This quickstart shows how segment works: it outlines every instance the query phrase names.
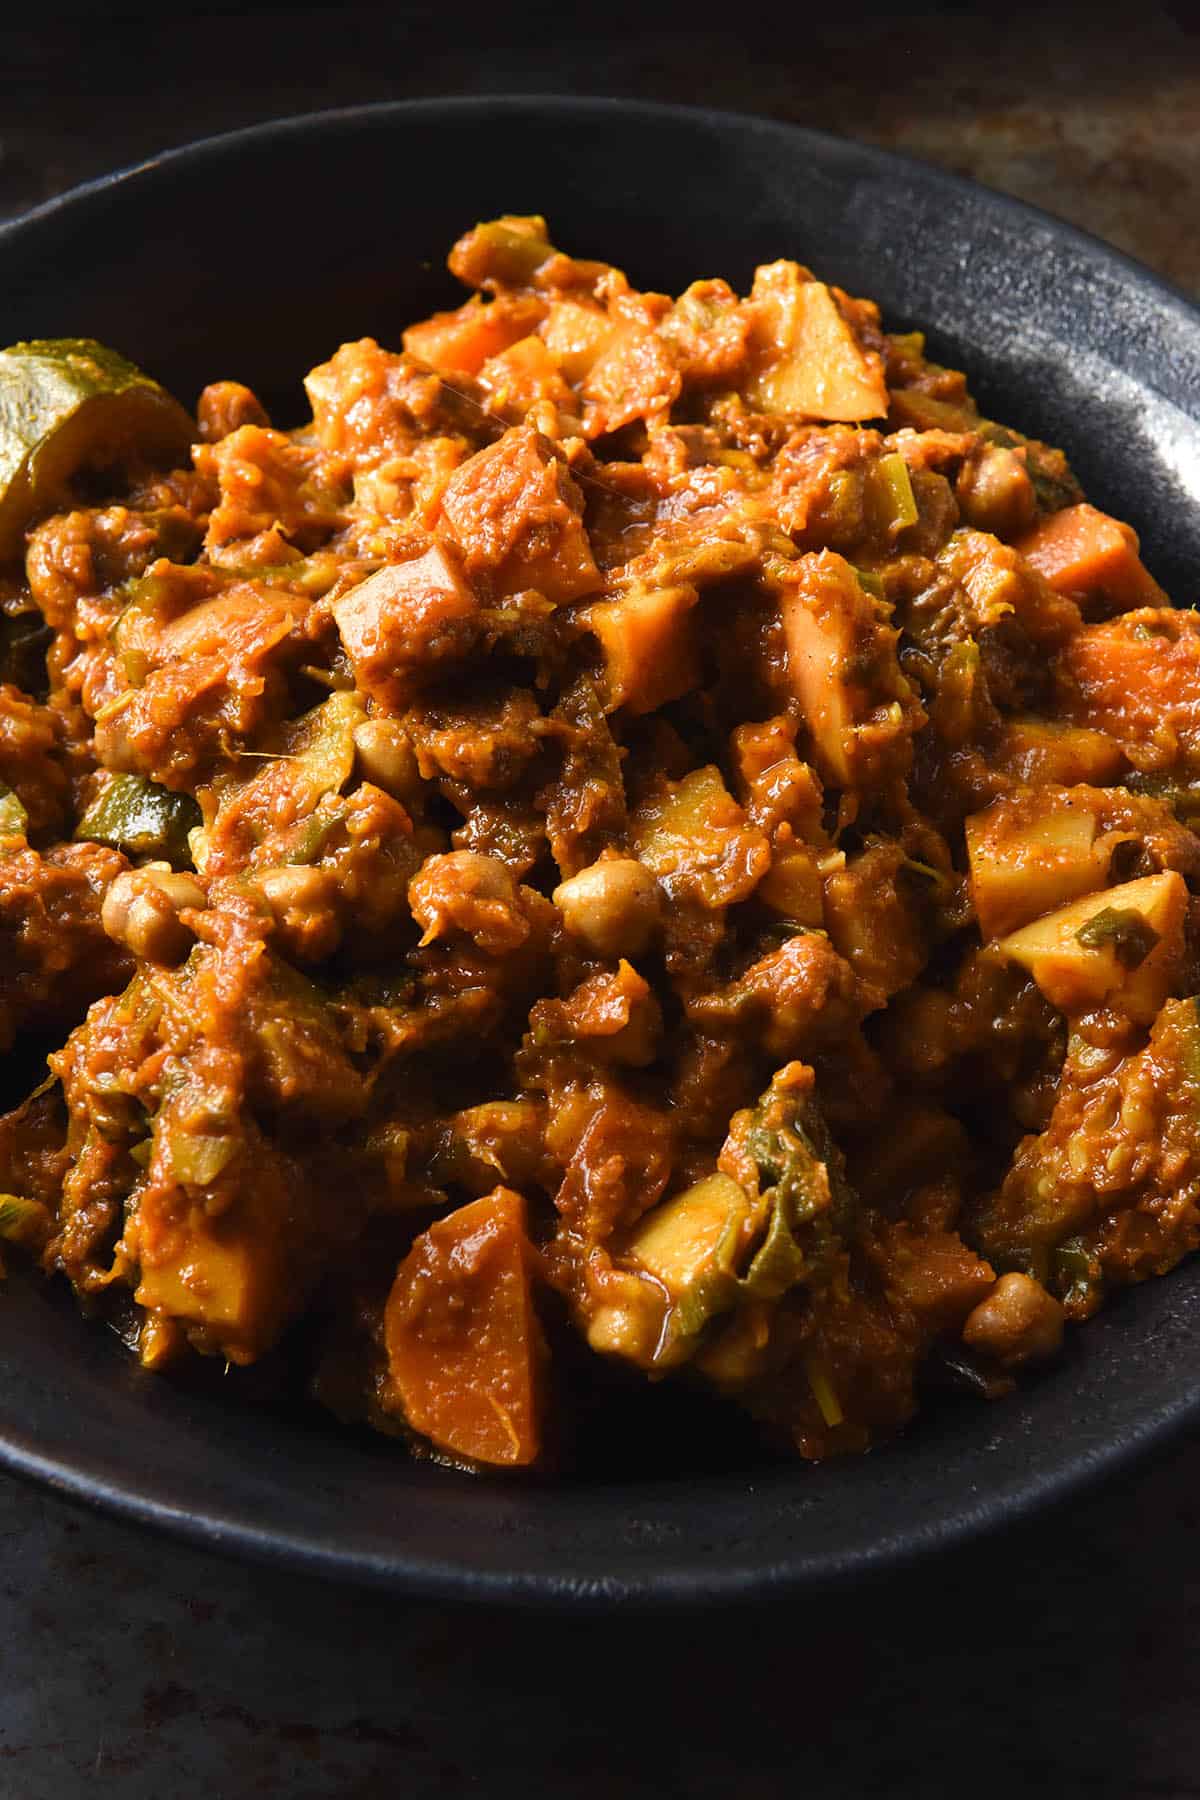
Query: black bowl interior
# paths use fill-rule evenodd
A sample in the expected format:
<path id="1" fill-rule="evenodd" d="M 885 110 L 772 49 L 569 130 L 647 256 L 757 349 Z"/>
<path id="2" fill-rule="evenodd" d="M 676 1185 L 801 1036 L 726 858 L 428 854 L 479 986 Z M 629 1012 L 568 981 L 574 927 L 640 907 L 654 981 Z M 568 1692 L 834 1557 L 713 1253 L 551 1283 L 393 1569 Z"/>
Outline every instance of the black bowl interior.
<path id="1" fill-rule="evenodd" d="M 395 344 L 405 323 L 456 299 L 443 257 L 461 229 L 498 211 L 544 211 L 564 248 L 622 263 L 639 284 L 675 290 L 701 274 L 745 284 L 756 262 L 788 255 L 881 304 L 889 326 L 927 328 L 932 353 L 967 371 L 986 411 L 1067 448 L 1091 497 L 1137 525 L 1150 566 L 1179 601 L 1191 603 L 1200 555 L 1200 314 L 1142 269 L 1044 215 L 927 168 L 816 134 L 725 115 L 602 101 L 473 99 L 383 106 L 272 125 L 193 147 L 84 189 L 0 230 L 0 339 L 89 334 L 114 344 L 191 401 L 206 380 L 232 375 L 258 388 L 284 424 L 302 417 L 301 375 L 343 340 L 367 334 Z M 1127 1297 L 1075 1338 L 1056 1368 L 1000 1406 L 936 1404 L 900 1444 L 866 1459 L 814 1469 L 764 1462 L 737 1431 L 711 1431 L 706 1413 L 654 1393 L 631 1406 L 629 1440 L 609 1436 L 565 1483 L 471 1479 L 412 1461 L 394 1444 L 336 1430 L 312 1413 L 208 1380 L 187 1387 L 142 1375 L 108 1333 L 84 1324 L 61 1295 L 12 1282 L 0 1306 L 0 1461 L 71 1492 L 220 1546 L 417 1591 L 537 1600 L 704 1600 L 862 1574 L 1010 1520 L 1120 1465 L 1200 1410 L 1200 1276 L 1188 1267 Z"/>

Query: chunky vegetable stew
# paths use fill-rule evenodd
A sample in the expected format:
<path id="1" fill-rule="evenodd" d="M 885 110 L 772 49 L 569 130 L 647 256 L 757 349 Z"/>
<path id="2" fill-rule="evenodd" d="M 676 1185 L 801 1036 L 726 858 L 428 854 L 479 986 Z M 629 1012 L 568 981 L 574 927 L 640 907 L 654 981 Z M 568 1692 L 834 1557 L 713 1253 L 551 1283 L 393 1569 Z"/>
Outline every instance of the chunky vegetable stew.
<path id="1" fill-rule="evenodd" d="M 672 300 L 554 248 L 541 218 L 507 217 L 468 231 L 449 258 L 472 297 L 403 333 L 403 348 L 348 342 L 306 378 L 312 419 L 283 431 L 235 380 L 206 388 L 194 417 L 119 356 L 87 341 L 20 344 L 0 356 L 0 1042 L 54 1046 L 45 1081 L 0 1123 L 0 1232 L 115 1327 L 147 1368 L 285 1358 L 326 1405 L 464 1465 L 533 1465 L 594 1394 L 684 1385 L 810 1459 L 865 1448 L 905 1424 L 930 1384 L 1000 1394 L 1121 1285 L 1165 1272 L 1200 1244 L 1200 619 L 1167 603 L 1128 526 L 1087 504 L 1062 453 L 981 416 L 960 374 L 927 359 L 921 334 L 887 334 L 875 308 L 785 260 L 758 269 L 748 298 L 709 278 Z"/>

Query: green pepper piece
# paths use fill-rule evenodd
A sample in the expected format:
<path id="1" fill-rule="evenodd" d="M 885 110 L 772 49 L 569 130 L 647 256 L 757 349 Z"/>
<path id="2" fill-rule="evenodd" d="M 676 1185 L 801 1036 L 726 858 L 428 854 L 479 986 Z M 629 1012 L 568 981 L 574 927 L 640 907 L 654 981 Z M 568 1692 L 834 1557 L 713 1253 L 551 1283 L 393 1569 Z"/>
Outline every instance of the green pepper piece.
<path id="1" fill-rule="evenodd" d="M 541 216 L 506 216 L 480 223 L 455 245 L 449 260 L 450 271 L 465 284 L 494 292 L 501 288 L 524 287 L 531 283 L 536 272 L 556 251 L 548 240 L 546 222 Z"/>
<path id="2" fill-rule="evenodd" d="M 1106 907 L 1093 915 L 1075 934 L 1077 941 L 1087 948 L 1111 949 L 1121 966 L 1130 970 L 1139 967 L 1159 941 L 1159 935 L 1142 915 L 1134 909 Z"/>
<path id="3" fill-rule="evenodd" d="M 1103 1289 L 1103 1276 L 1098 1260 L 1087 1248 L 1082 1237 L 1075 1237 L 1065 1241 L 1054 1250 L 1052 1257 L 1052 1287 L 1064 1304 L 1091 1304 L 1098 1292 Z"/>
<path id="4" fill-rule="evenodd" d="M 103 791 L 87 809 L 76 828 L 75 839 L 106 844 L 138 857 L 155 857 L 167 860 L 176 868 L 190 864 L 188 833 L 201 824 L 200 810 L 192 796 L 173 792 L 140 776 L 121 773 L 112 776 Z"/>
<path id="5" fill-rule="evenodd" d="M 773 1084 L 760 1102 L 743 1143 L 758 1167 L 760 1193 L 772 1207 L 765 1239 L 750 1264 L 741 1286 L 754 1299 L 775 1299 L 800 1282 L 818 1280 L 827 1272 L 829 1261 L 850 1232 L 857 1207 L 856 1198 L 845 1177 L 844 1161 L 811 1095 L 796 1095 Z"/>
<path id="6" fill-rule="evenodd" d="M 889 453 L 875 462 L 872 472 L 872 484 L 882 522 L 892 533 L 898 533 L 917 522 L 919 515 L 906 462 L 900 453 Z"/>

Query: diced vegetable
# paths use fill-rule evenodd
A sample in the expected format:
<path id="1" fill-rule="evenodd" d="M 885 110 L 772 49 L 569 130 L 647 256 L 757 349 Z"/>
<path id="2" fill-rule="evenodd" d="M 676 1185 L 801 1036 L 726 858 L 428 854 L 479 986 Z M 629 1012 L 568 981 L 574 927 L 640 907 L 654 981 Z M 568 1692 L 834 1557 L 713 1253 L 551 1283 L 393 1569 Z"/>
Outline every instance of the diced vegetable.
<path id="1" fill-rule="evenodd" d="M 744 812 L 727 791 L 719 770 L 712 764 L 693 771 L 679 783 L 661 781 L 631 819 L 631 841 L 638 857 L 670 893 L 676 890 L 693 893 L 703 906 L 714 908 L 747 899 L 769 867 L 770 853 L 765 835 L 747 823 Z"/>
<path id="2" fill-rule="evenodd" d="M 462 569 L 461 560 L 451 546 L 438 542 L 421 555 L 384 567 L 337 599 L 332 608 L 344 646 L 352 662 L 359 687 L 385 705 L 403 704 L 412 666 L 424 660 L 439 660 L 460 654 L 479 605 Z"/>
<path id="3" fill-rule="evenodd" d="M 715 1173 L 652 1210 L 634 1233 L 623 1259 L 661 1284 L 669 1298 L 670 1347 L 664 1343 L 655 1360 L 659 1363 L 676 1360 L 686 1349 L 678 1340 L 693 1340 L 712 1317 L 734 1305 L 738 1297 L 738 1276 L 755 1224 L 755 1209 L 744 1189 L 726 1175 Z"/>
<path id="4" fill-rule="evenodd" d="M 1053 1112 L 1045 1130 L 1022 1141 L 1003 1185 L 976 1208 L 972 1235 L 997 1268 L 1022 1271 L 1052 1285 L 1070 1318 L 1087 1318 L 1101 1302 L 1108 1287 L 1164 1273 L 1200 1245 L 1196 1197 L 1200 1184 L 1200 1020 L 1195 997 L 1168 1000 L 1153 1021 L 1147 1046 L 1124 1058 L 1100 1051 L 1081 1034 L 1072 1035 Z"/>
<path id="5" fill-rule="evenodd" d="M 576 409 L 575 396 L 565 380 L 552 353 L 539 335 L 525 335 L 496 355 L 491 356 L 479 372 L 480 384 L 486 389 L 495 408 L 511 419 L 519 419 L 539 402 L 547 402 L 572 414 Z"/>
<path id="6" fill-rule="evenodd" d="M 182 1187 L 174 1171 L 179 1158 L 197 1176 L 215 1168 L 220 1158 L 202 1151 L 193 1164 L 187 1165 L 180 1108 L 160 1124 L 146 1185 L 133 1206 L 124 1241 L 141 1271 L 134 1298 L 153 1315 L 176 1320 L 189 1329 L 199 1347 L 240 1363 L 252 1361 L 274 1341 L 289 1316 L 303 1306 L 308 1291 L 297 1278 L 294 1243 L 288 1230 L 294 1203 L 295 1173 L 256 1141 L 240 1146 L 254 1170 L 252 1181 L 240 1183 L 229 1158 L 205 1181 Z"/>
<path id="7" fill-rule="evenodd" d="M 774 856 L 770 868 L 756 891 L 756 898 L 783 918 L 797 925 L 820 929 L 824 922 L 823 883 L 819 866 L 820 853 L 807 845 L 795 845 Z"/>
<path id="8" fill-rule="evenodd" d="M 821 1283 L 829 1277 L 856 1204 L 845 1179 L 844 1164 L 811 1094 L 811 1071 L 795 1063 L 780 1070 L 757 1106 L 735 1116 L 720 1162 L 727 1166 L 652 1209 L 640 1222 L 617 1257 L 627 1274 L 615 1299 L 592 1316 L 589 1342 L 657 1369 L 676 1367 L 697 1355 L 715 1319 L 749 1303 L 771 1305 L 798 1283 Z"/>
<path id="9" fill-rule="evenodd" d="M 611 343 L 618 328 L 601 308 L 571 299 L 558 299 L 552 304 L 539 333 L 566 379 L 574 383 L 583 381 Z"/>
<path id="10" fill-rule="evenodd" d="M 363 704 L 354 692 L 338 691 L 307 713 L 288 723 L 277 735 L 272 749 L 240 765 L 237 773 L 216 783 L 217 815 L 208 828 L 192 833 L 191 845 L 197 868 L 208 870 L 214 844 L 218 846 L 216 870 L 231 856 L 259 860 L 258 845 L 266 844 L 266 855 L 272 863 L 300 865 L 316 860 L 339 817 L 320 803 L 340 792 L 355 769 L 358 752 L 355 734 L 364 723 Z"/>
<path id="11" fill-rule="evenodd" d="M 636 588 L 617 599 L 602 601 L 582 609 L 578 619 L 598 638 L 604 658 L 608 711 L 624 706 L 633 715 L 647 714 L 688 692 L 699 680 L 699 659 L 690 615 L 698 600 L 697 590 L 689 584 L 663 588 Z"/>
<path id="12" fill-rule="evenodd" d="M 530 425 L 512 427 L 496 442 L 477 452 L 452 473 L 440 501 L 445 528 L 459 546 L 468 577 L 485 583 L 490 599 L 499 600 L 533 589 L 556 607 L 595 592 L 601 582 L 584 525 L 582 495 L 562 456 Z"/>
<path id="13" fill-rule="evenodd" d="M 1079 631 L 1066 646 L 1062 658 L 1063 669 L 1073 686 L 1067 699 L 1078 722 L 1108 734 L 1120 744 L 1137 770 L 1154 771 L 1195 760 L 1200 750 L 1200 619 L 1195 612 L 1167 607 L 1138 609 Z"/>
<path id="14" fill-rule="evenodd" d="M 448 259 L 450 271 L 468 286 L 489 291 L 529 285 L 540 266 L 556 253 L 548 238 L 546 220 L 539 215 L 504 215 L 496 219 L 478 224 L 455 243 Z"/>
<path id="15" fill-rule="evenodd" d="M 974 636 L 1014 621 L 1032 644 L 1048 651 L 1057 650 L 1077 633 L 1082 622 L 1078 606 L 1071 597 L 1058 594 L 1014 547 L 985 532 L 960 527 L 937 556 L 938 567 L 958 583 L 966 602 L 967 620 Z"/>
<path id="16" fill-rule="evenodd" d="M 1107 880 L 1107 851 L 1095 849 L 1099 828 L 1096 810 L 1085 795 L 1042 790 L 1010 800 L 1002 799 L 965 822 L 970 871 L 971 896 L 984 938 L 1003 934 L 1081 894 L 1091 893 Z"/>
<path id="17" fill-rule="evenodd" d="M 1165 605 L 1167 597 L 1145 568 L 1139 556 L 1139 541 L 1133 529 L 1084 502 L 1052 513 L 1019 541 L 1017 548 L 1026 559 L 1058 592 L 1085 597 L 1099 596 L 1124 608 Z"/>
<path id="18" fill-rule="evenodd" d="M 889 626 L 887 609 L 865 592 L 852 566 L 836 553 L 826 551 L 803 556 L 779 571 L 780 601 L 787 647 L 788 678 L 811 732 L 819 773 L 838 788 L 869 779 L 890 763 L 903 765 L 910 753 L 909 736 L 919 717 L 910 688 L 896 661 L 896 632 Z"/>
<path id="19" fill-rule="evenodd" d="M 800 1280 L 810 1284 L 826 1281 L 854 1222 L 857 1200 L 846 1179 L 844 1160 L 832 1138 L 813 1093 L 812 1071 L 794 1062 L 779 1071 L 754 1110 L 735 1116 L 721 1159 L 722 1166 L 743 1168 L 749 1159 L 758 1193 L 770 1206 L 766 1236 L 746 1270 L 745 1289 L 752 1298 L 774 1300 Z"/>
<path id="20" fill-rule="evenodd" d="M 764 409 L 810 419 L 854 422 L 884 417 L 889 404 L 879 356 L 861 346 L 829 286 L 812 279 L 793 262 L 781 261 L 758 269 L 750 302 L 759 312 L 759 371 L 749 387 L 752 400 Z"/>
<path id="21" fill-rule="evenodd" d="M 1116 778 L 1128 763 L 1120 744 L 1106 733 L 1055 719 L 1016 717 L 1005 720 L 994 755 L 995 765 L 1030 786 L 1091 784 L 1101 786 Z"/>
<path id="22" fill-rule="evenodd" d="M 117 353 L 88 338 L 22 342 L 0 353 L 0 561 L 20 555 L 24 531 L 43 514 L 70 502 L 72 481 L 84 468 L 114 468 L 131 460 L 172 463 L 186 462 L 195 428 L 192 419 L 168 392 Z"/>
<path id="23" fill-rule="evenodd" d="M 969 398 L 959 402 L 942 399 L 916 388 L 895 388 L 889 392 L 888 420 L 892 426 L 919 430 L 943 430 L 956 433 L 970 431 L 979 427 L 980 421 L 977 409 Z"/>
<path id="24" fill-rule="evenodd" d="M 169 861 L 173 867 L 183 867 L 189 862 L 189 833 L 202 822 L 199 808 L 191 795 L 171 791 L 135 774 L 112 774 L 102 790 L 80 819 L 75 832 L 76 839 L 111 845 L 137 857 L 154 857 Z"/>
<path id="25" fill-rule="evenodd" d="M 1186 884 L 1178 872 L 1168 871 L 1080 899 L 1000 940 L 999 949 L 1030 971 L 1048 1000 L 1067 1014 L 1076 1014 L 1118 997 L 1120 1006 L 1133 1019 L 1148 1024 L 1158 1013 L 1181 969 L 1183 957 L 1183 929 L 1189 900 Z"/>
<path id="26" fill-rule="evenodd" d="M 916 523 L 919 516 L 908 468 L 903 456 L 897 453 L 889 453 L 871 465 L 870 476 L 874 507 L 880 526 L 894 537 L 908 527 Z"/>
<path id="27" fill-rule="evenodd" d="M 922 878 L 916 881 L 899 845 L 887 840 L 868 844 L 861 853 L 827 875 L 824 881 L 824 923 L 836 951 L 849 962 L 859 979 L 880 994 L 890 996 L 908 986 L 921 973 L 928 956 L 925 897 L 931 892 L 930 874 L 936 883 L 938 871 L 918 872 Z"/>
<path id="28" fill-rule="evenodd" d="M 416 1242 L 398 1272 L 385 1311 L 385 1334 L 390 1380 L 400 1412 L 410 1426 L 449 1454 L 493 1466 L 524 1466 L 535 1461 L 539 1452 L 543 1346 L 533 1302 L 532 1277 L 533 1253 L 526 1235 L 524 1202 L 516 1192 L 499 1186 L 490 1194 L 435 1222 Z"/>
<path id="29" fill-rule="evenodd" d="M 502 303 L 485 303 L 476 296 L 454 311 L 439 313 L 403 332 L 403 342 L 407 353 L 439 370 L 477 375 L 486 362 L 535 330 L 545 312 L 544 304 L 531 297 L 509 297 Z"/>
<path id="30" fill-rule="evenodd" d="M 148 1310 L 202 1329 L 208 1341 L 232 1361 L 249 1362 L 265 1348 L 280 1321 L 278 1258 L 262 1238 L 239 1227 L 238 1221 L 225 1217 L 211 1220 L 201 1203 L 192 1203 L 152 1239 L 147 1228 L 143 1233 L 144 1255 L 135 1300 Z M 148 1227 L 149 1211 L 143 1208 L 143 1225 Z"/>

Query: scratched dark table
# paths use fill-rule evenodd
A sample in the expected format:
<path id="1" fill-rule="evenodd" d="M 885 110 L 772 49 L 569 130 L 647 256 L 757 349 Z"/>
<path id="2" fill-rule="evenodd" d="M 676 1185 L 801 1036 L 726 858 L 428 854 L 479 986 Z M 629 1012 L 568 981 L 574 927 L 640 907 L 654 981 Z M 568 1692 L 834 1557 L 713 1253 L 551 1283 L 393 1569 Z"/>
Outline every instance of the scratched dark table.
<path id="1" fill-rule="evenodd" d="M 952 1792 L 1105 1797 L 1200 1795 L 1200 1432 L 1142 1470 L 1054 1515 L 915 1572 L 843 1595 L 697 1620 L 545 1618 L 419 1605 L 227 1563 L 104 1520 L 0 1476 L 0 1797 L 15 1800 L 118 1794 L 130 1800 L 495 1795 L 761 1800 L 779 1794 L 919 1800 Z M 740 34 L 728 8 L 542 5 L 126 8 L 75 3 L 24 8 L 0 38 L 0 214 L 12 214 L 78 181 L 196 136 L 282 114 L 366 100 L 463 91 L 585 91 L 704 101 L 819 125 L 930 158 L 1030 199 L 1099 233 L 1200 295 L 1200 5 L 1072 6 L 788 5 L 786 21 L 749 8 Z"/>

